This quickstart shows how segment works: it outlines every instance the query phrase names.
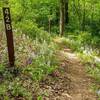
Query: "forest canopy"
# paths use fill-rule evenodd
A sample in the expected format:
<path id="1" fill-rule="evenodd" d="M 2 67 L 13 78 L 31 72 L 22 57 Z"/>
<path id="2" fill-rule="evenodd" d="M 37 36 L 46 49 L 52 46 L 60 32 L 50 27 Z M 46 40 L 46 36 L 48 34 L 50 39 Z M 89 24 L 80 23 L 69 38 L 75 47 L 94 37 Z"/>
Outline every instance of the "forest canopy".
<path id="1" fill-rule="evenodd" d="M 23 29 L 26 29 L 26 33 L 27 32 L 31 33 L 32 30 L 34 30 L 34 27 L 42 28 L 46 30 L 46 31 L 50 31 L 50 29 L 52 33 L 59 33 L 59 29 L 60 11 L 60 1 L 63 1 L 63 0 L 24 0 L 2 0 L 0 8 L 1 7 L 5 5 L 10 6 L 12 12 L 12 16 L 13 20 L 15 26 L 19 28 L 19 27 L 24 31 Z M 63 8 L 65 9 L 65 13 L 67 12 L 66 10 L 68 10 L 68 14 L 69 20 L 68 25 L 65 21 L 65 33 L 66 31 L 69 32 L 74 31 L 74 32 L 79 30 L 80 31 L 86 31 L 90 32 L 94 35 L 100 35 L 100 2 L 99 0 L 65 0 L 64 1 L 64 4 L 68 5 L 68 8 L 69 9 Z M 65 2 L 67 1 L 68 3 L 69 4 L 65 3 Z M 26 22 L 27 24 L 29 26 L 26 26 Z M 68 16 L 64 15 L 66 16 L 65 18 Z M 51 27 L 51 29 L 48 28 Z M 50 22 L 50 27 L 49 25 Z M 62 6 L 64 6 L 63 4 Z"/>

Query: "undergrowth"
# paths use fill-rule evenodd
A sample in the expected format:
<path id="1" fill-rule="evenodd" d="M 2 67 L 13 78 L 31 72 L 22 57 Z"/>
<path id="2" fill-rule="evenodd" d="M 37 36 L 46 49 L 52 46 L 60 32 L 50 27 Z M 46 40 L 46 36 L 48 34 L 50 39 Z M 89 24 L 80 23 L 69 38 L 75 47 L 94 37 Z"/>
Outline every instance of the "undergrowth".
<path id="1" fill-rule="evenodd" d="M 45 33 L 41 33 L 39 38 L 36 37 L 34 40 L 30 39 L 30 37 L 25 35 L 25 34 L 20 35 L 20 34 L 14 36 L 15 46 L 15 56 L 16 60 L 15 65 L 16 65 L 14 69 L 10 68 L 9 70 L 8 65 L 8 60 L 7 55 L 6 44 L 2 45 L 1 46 L 0 51 L 0 99 L 3 100 L 21 99 L 21 100 L 25 99 L 26 100 L 32 100 L 35 98 L 38 100 L 42 100 L 42 96 L 41 94 L 39 85 L 41 81 L 47 77 L 50 74 L 57 69 L 59 64 L 56 55 L 56 50 L 58 46 L 52 41 L 52 37 L 49 35 L 45 35 Z M 1 45 L 3 43 L 6 43 L 4 42 L 5 38 L 4 37 L 1 41 Z"/>

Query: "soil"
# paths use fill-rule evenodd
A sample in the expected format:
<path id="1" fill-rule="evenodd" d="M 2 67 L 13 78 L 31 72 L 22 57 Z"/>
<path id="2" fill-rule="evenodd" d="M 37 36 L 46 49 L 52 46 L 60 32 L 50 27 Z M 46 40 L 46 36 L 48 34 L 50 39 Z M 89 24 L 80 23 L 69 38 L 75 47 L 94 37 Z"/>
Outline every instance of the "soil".
<path id="1" fill-rule="evenodd" d="M 44 99 L 42 100 L 97 100 L 96 92 L 95 94 L 94 91 L 89 87 L 95 82 L 94 79 L 89 76 L 86 71 L 84 64 L 82 64 L 80 59 L 73 53 L 69 49 L 65 49 L 63 50 L 58 53 L 59 54 L 60 62 L 61 60 L 60 68 L 50 75 L 40 84 L 41 88 L 41 92 L 43 93 L 44 97 Z"/>

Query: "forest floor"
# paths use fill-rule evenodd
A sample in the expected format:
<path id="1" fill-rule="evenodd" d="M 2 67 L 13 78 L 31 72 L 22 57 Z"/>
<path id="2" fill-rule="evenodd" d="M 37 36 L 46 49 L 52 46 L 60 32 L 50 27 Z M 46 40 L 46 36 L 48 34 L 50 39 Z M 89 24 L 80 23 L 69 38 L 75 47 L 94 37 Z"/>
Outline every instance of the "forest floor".
<path id="1" fill-rule="evenodd" d="M 86 71 L 85 66 L 83 63 L 82 64 L 80 58 L 78 58 L 73 52 L 72 53 L 70 49 L 65 49 L 61 51 L 58 54 L 61 61 L 61 65 L 59 69 L 54 72 L 53 74 L 48 76 L 48 78 L 47 78 L 41 83 L 41 87 L 42 91 L 44 91 L 48 94 L 46 95 L 45 95 L 43 100 L 97 100 L 96 92 L 95 94 L 92 89 L 90 87 L 95 83 L 94 79 L 89 76 Z"/>
<path id="2" fill-rule="evenodd" d="M 65 46 L 66 47 L 61 47 L 61 49 L 57 51 L 57 56 L 60 61 L 60 67 L 54 72 L 46 77 L 40 84 L 40 88 L 39 92 L 42 94 L 43 98 L 43 100 L 96 100 L 98 99 L 96 94 L 91 88 L 92 85 L 95 84 L 95 80 L 91 77 L 90 77 L 86 71 L 86 67 L 85 65 L 77 55 L 70 49 L 69 49 Z M 28 41 L 28 43 L 24 42 L 26 41 L 26 39 L 23 40 L 20 36 L 20 41 L 21 39 L 22 43 L 26 43 L 25 46 L 26 44 L 25 48 L 27 48 L 27 44 L 29 44 L 32 42 L 27 40 Z M 23 57 L 22 53 L 24 54 L 23 52 L 20 53 Z M 2 44 L 5 44 L 7 43 L 3 42 Z M 30 49 L 27 49 L 27 53 L 29 50 Z M 22 57 L 18 57 L 20 56 L 17 57 L 22 59 Z M 20 46 L 22 46 L 23 48 L 24 44 Z M 26 80 L 24 81 L 28 84 Z M 2 45 L 1 48 L 1 49 L 3 48 Z M 25 53 L 26 56 L 26 51 Z M 37 99 L 40 100 L 42 99 Z M 19 43 L 21 44 L 21 42 Z M 23 49 L 21 50 L 23 51 Z M 19 45 L 18 46 L 19 48 Z"/>

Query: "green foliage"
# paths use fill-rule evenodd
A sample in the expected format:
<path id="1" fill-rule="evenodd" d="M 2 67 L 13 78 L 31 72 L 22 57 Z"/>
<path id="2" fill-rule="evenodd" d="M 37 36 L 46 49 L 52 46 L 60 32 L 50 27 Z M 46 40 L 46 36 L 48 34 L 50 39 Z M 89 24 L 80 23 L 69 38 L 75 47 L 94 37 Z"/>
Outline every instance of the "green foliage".
<path id="1" fill-rule="evenodd" d="M 48 28 L 49 20 L 51 20 L 51 31 L 54 32 L 58 33 L 59 31 L 59 26 L 58 28 L 59 20 L 59 2 L 60 4 L 59 0 L 40 0 L 42 1 L 36 0 L 23 0 L 25 1 L 17 0 L 8 0 L 10 1 L 5 0 L 1 0 L 0 5 L 0 12 L 2 12 L 1 9 L 2 11 L 1 7 L 6 6 L 10 6 L 11 10 L 12 17 L 13 21 L 13 24 L 15 28 L 19 28 L 23 30 L 23 32 L 28 33 L 26 34 L 31 34 L 31 36 L 35 36 L 32 34 L 37 34 L 34 32 L 38 29 L 36 28 L 42 28 L 47 31 L 49 30 Z M 93 34 L 93 35 L 97 35 L 100 36 L 100 27 L 99 29 L 100 23 L 100 17 L 99 19 L 100 13 L 100 1 L 96 0 L 84 0 L 86 1 L 80 0 L 70 0 L 69 3 L 69 16 L 70 20 L 68 25 L 66 25 L 66 31 L 73 31 L 77 30 L 84 31 L 84 30 L 89 32 Z M 0 18 L 1 20 L 1 16 L 0 14 Z"/>
<path id="2" fill-rule="evenodd" d="M 77 32 L 79 33 L 74 33 L 74 36 L 73 33 L 68 33 L 68 37 L 69 41 L 68 40 L 67 45 L 69 42 L 69 47 L 73 49 L 74 50 L 81 52 L 83 52 L 85 50 L 89 50 L 91 53 L 91 50 L 95 51 L 96 48 L 96 51 L 99 51 L 100 47 L 100 43 L 99 45 L 100 40 L 98 36 L 94 36 L 94 38 L 91 33 L 85 32 Z"/>
<path id="3" fill-rule="evenodd" d="M 100 77 L 99 79 L 100 73 L 100 63 L 96 63 L 98 64 L 92 65 L 94 67 L 89 67 L 91 66 L 87 67 L 87 69 L 88 73 L 98 82 L 100 82 Z"/>
<path id="4" fill-rule="evenodd" d="M 38 96 L 37 100 L 43 100 L 41 96 Z"/>
<path id="5" fill-rule="evenodd" d="M 18 96 L 26 98 L 28 100 L 32 100 L 32 95 L 30 91 L 26 91 L 28 90 L 24 87 L 22 85 L 19 80 L 19 79 L 14 80 L 16 81 L 11 82 L 11 84 L 9 86 L 9 91 L 11 91 L 11 93 L 14 97 L 18 97 Z"/>
<path id="6" fill-rule="evenodd" d="M 36 38 L 39 42 L 43 43 L 42 42 L 46 41 L 48 45 L 52 40 L 52 37 L 50 36 L 51 35 L 46 32 L 47 31 L 42 31 L 42 29 L 37 35 L 36 33 Z"/>
<path id="7" fill-rule="evenodd" d="M 22 86 L 21 82 L 16 78 L 15 80 L 10 82 L 6 80 L 6 82 L 1 84 L 0 85 L 0 98 L 3 99 L 4 97 L 4 100 L 7 100 L 15 98 L 20 97 L 22 97 L 26 99 L 27 100 L 32 100 L 32 96 L 31 92 L 26 89 L 26 88 Z M 14 98 L 12 98 L 12 97 L 13 97 Z"/>
<path id="8" fill-rule="evenodd" d="M 2 96 L 4 96 L 7 91 L 7 86 L 4 85 L 6 84 L 0 84 L 0 96 L 4 95 Z"/>
<path id="9" fill-rule="evenodd" d="M 5 69 L 5 66 L 2 64 L 0 64 L 0 73 L 3 73 Z"/>
<path id="10" fill-rule="evenodd" d="M 34 59 L 32 64 L 28 66 L 24 69 L 24 73 L 25 73 L 29 74 L 32 78 L 33 80 L 38 81 L 39 81 L 52 72 L 57 68 L 57 63 L 58 63 L 56 59 L 56 56 L 53 54 L 55 53 L 54 48 L 53 48 L 46 43 L 46 41 L 43 42 L 45 43 L 41 44 L 43 45 L 39 44 L 39 51 L 37 50 L 38 51 L 37 54 L 36 58 Z"/>
<path id="11" fill-rule="evenodd" d="M 99 25 L 99 20 L 100 12 L 99 14 L 100 10 L 100 1 L 96 0 L 91 0 L 93 1 L 89 0 L 84 0 L 86 1 L 82 0 L 70 0 L 69 3 L 70 7 L 69 5 L 69 9 L 70 21 L 68 28 L 69 30 L 73 31 L 79 29 L 77 30 L 85 31 L 83 30 L 90 32 L 95 35 L 99 35 L 100 30 Z M 85 29 L 82 28 L 84 27 Z"/>
<path id="12" fill-rule="evenodd" d="M 23 1 L 17 0 L 9 0 L 9 5 L 11 8 L 13 23 L 14 27 L 18 29 L 22 30 L 22 32 L 31 36 L 32 37 L 36 36 L 36 34 L 39 34 L 40 30 L 39 32 L 38 26 L 39 28 L 43 27 L 43 29 L 48 30 L 48 23 L 49 19 L 53 21 L 53 23 L 56 19 L 56 9 L 58 6 L 58 1 L 56 0 L 55 1 L 51 0 L 45 0 L 47 1 L 43 0 L 42 1 L 34 0 L 27 0 Z"/>

